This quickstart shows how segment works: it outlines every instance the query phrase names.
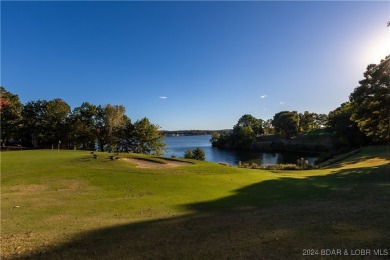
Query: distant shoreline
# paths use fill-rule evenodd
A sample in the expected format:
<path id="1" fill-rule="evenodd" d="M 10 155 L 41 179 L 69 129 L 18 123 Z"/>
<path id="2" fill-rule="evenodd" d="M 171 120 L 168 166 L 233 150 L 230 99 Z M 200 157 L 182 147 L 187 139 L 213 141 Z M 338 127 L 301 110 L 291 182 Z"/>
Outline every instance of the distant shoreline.
<path id="1" fill-rule="evenodd" d="M 222 130 L 179 130 L 171 131 L 163 130 L 161 131 L 163 135 L 167 137 L 170 136 L 187 136 L 206 135 L 210 135 L 216 132 L 219 133 L 223 133 L 230 132 L 233 130 L 231 129 L 224 129 Z"/>

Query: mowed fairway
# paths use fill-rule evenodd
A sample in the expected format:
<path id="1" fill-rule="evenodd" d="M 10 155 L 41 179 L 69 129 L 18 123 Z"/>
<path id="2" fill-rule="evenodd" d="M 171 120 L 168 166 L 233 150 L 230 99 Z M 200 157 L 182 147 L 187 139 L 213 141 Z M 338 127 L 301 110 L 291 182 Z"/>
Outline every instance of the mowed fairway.
<path id="1" fill-rule="evenodd" d="M 388 251 L 387 255 L 375 256 L 375 260 L 390 257 L 390 177 L 389 162 L 386 158 L 386 147 L 368 147 L 337 165 L 325 169 L 305 171 L 270 171 L 243 169 L 204 162 L 197 162 L 183 166 L 162 168 L 142 168 L 127 160 L 110 160 L 110 154 L 100 153 L 96 160 L 87 151 L 60 151 L 52 150 L 7 152 L 1 153 L 1 253 L 4 258 L 65 259 L 139 259 L 147 258 L 184 259 L 246 258 L 257 259 L 305 258 L 306 249 L 344 249 L 348 250 L 361 249 L 379 249 Z M 149 160 L 160 162 L 158 158 L 142 156 Z M 136 156 L 121 154 L 122 158 Z"/>

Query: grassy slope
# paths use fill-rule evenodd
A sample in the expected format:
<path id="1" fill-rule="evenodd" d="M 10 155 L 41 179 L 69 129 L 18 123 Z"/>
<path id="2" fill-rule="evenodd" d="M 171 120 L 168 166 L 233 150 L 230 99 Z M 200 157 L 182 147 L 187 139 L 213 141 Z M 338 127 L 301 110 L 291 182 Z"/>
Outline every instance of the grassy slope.
<path id="1" fill-rule="evenodd" d="M 238 258 L 259 257 L 274 258 L 292 256 L 301 257 L 303 248 L 385 248 L 390 244 L 389 203 L 390 178 L 384 148 L 366 148 L 344 162 L 326 169 L 309 171 L 284 171 L 274 172 L 234 168 L 203 162 L 183 167 L 160 169 L 140 169 L 123 160 L 110 160 L 107 154 L 101 154 L 95 161 L 89 153 L 77 151 L 23 151 L 2 153 L 2 185 L 1 208 L 2 254 L 7 257 L 21 255 L 44 259 L 51 258 L 129 258 L 160 257 L 175 258 Z"/>

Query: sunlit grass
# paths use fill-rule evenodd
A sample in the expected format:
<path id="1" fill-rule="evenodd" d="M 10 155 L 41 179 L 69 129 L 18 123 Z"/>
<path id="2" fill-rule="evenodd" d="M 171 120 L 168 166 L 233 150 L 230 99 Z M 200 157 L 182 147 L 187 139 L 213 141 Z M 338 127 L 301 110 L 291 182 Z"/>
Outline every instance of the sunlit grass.
<path id="1" fill-rule="evenodd" d="M 246 215 L 253 211 L 266 210 L 273 216 L 281 209 L 285 210 L 291 207 L 292 203 L 308 203 L 333 193 L 354 190 L 356 185 L 369 185 L 371 190 L 374 186 L 377 192 L 382 192 L 382 198 L 388 198 L 385 192 L 388 182 L 382 173 L 387 169 L 383 146 L 367 148 L 338 164 L 325 169 L 294 171 L 269 171 L 225 166 L 214 163 L 191 161 L 190 165 L 163 169 L 141 168 L 124 160 L 110 160 L 110 154 L 98 153 L 98 158 L 94 159 L 90 153 L 83 151 L 59 151 L 54 150 L 34 151 L 19 151 L 2 153 L 2 185 L 1 208 L 2 254 L 7 256 L 36 251 L 72 242 L 81 233 L 124 225 L 126 229 L 141 228 L 146 237 L 141 234 L 136 239 L 142 244 L 148 244 L 149 240 L 158 243 L 158 238 L 165 229 L 174 223 L 191 223 L 199 229 L 191 231 L 196 240 L 207 234 L 211 234 L 220 228 L 225 227 L 226 233 L 220 237 L 221 243 L 230 243 L 228 237 L 237 225 L 241 225 L 241 231 L 237 233 L 238 237 L 253 237 L 248 243 L 260 243 L 260 247 L 266 238 L 257 238 L 249 234 L 259 220 Z M 222 214 L 222 212 L 242 212 L 249 219 L 246 227 L 240 223 L 239 216 L 234 214 L 218 222 L 218 217 L 209 214 Z M 147 160 L 156 163 L 167 163 L 160 157 L 133 154 L 121 154 L 120 156 Z M 292 229 L 276 219 L 274 225 L 284 231 L 273 232 L 289 235 L 288 241 L 294 241 Z M 205 255 L 226 256 L 223 252 L 218 252 L 218 246 L 204 245 Z M 145 250 L 150 250 L 163 258 L 164 246 L 155 248 L 147 246 Z M 208 216 L 204 227 L 192 222 L 193 218 L 204 217 Z M 143 255 L 132 246 L 118 254 L 135 254 Z M 183 257 L 189 256 L 193 253 L 189 239 L 188 250 L 180 251 Z M 343 198 L 354 199 L 360 195 L 355 192 L 345 194 Z M 348 223 L 333 227 L 343 233 Z M 236 250 L 246 250 L 244 244 L 236 243 Z M 178 235 L 180 225 L 171 229 L 174 234 Z M 177 237 L 170 236 L 170 243 L 178 243 Z M 109 239 L 105 235 L 100 234 L 102 240 Z M 174 256 L 175 252 L 172 247 L 169 255 Z M 97 246 L 86 237 L 92 247 Z M 231 217 L 238 222 L 231 224 Z M 112 250 L 111 245 L 107 245 L 107 250 Z M 313 216 L 313 218 L 320 218 L 321 214 Z M 118 235 L 124 235 L 121 228 Z M 343 235 L 348 236 L 349 228 Z M 367 190 L 366 186 L 362 186 L 361 190 Z M 52 258 L 56 253 L 48 253 Z M 295 252 L 297 244 L 291 250 Z M 159 221 L 157 225 L 151 223 Z"/>

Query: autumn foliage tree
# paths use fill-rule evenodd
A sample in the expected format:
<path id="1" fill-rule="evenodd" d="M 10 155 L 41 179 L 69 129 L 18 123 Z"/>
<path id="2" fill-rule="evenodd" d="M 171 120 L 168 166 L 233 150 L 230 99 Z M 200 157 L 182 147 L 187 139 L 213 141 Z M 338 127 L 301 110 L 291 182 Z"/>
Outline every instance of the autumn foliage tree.
<path id="1" fill-rule="evenodd" d="M 13 94 L 7 91 L 4 87 L 0 87 L 0 102 L 1 124 L 1 145 L 3 146 L 9 140 L 18 137 L 18 130 L 20 126 L 22 117 L 21 113 L 23 108 L 23 106 L 19 99 L 18 95 Z"/>

